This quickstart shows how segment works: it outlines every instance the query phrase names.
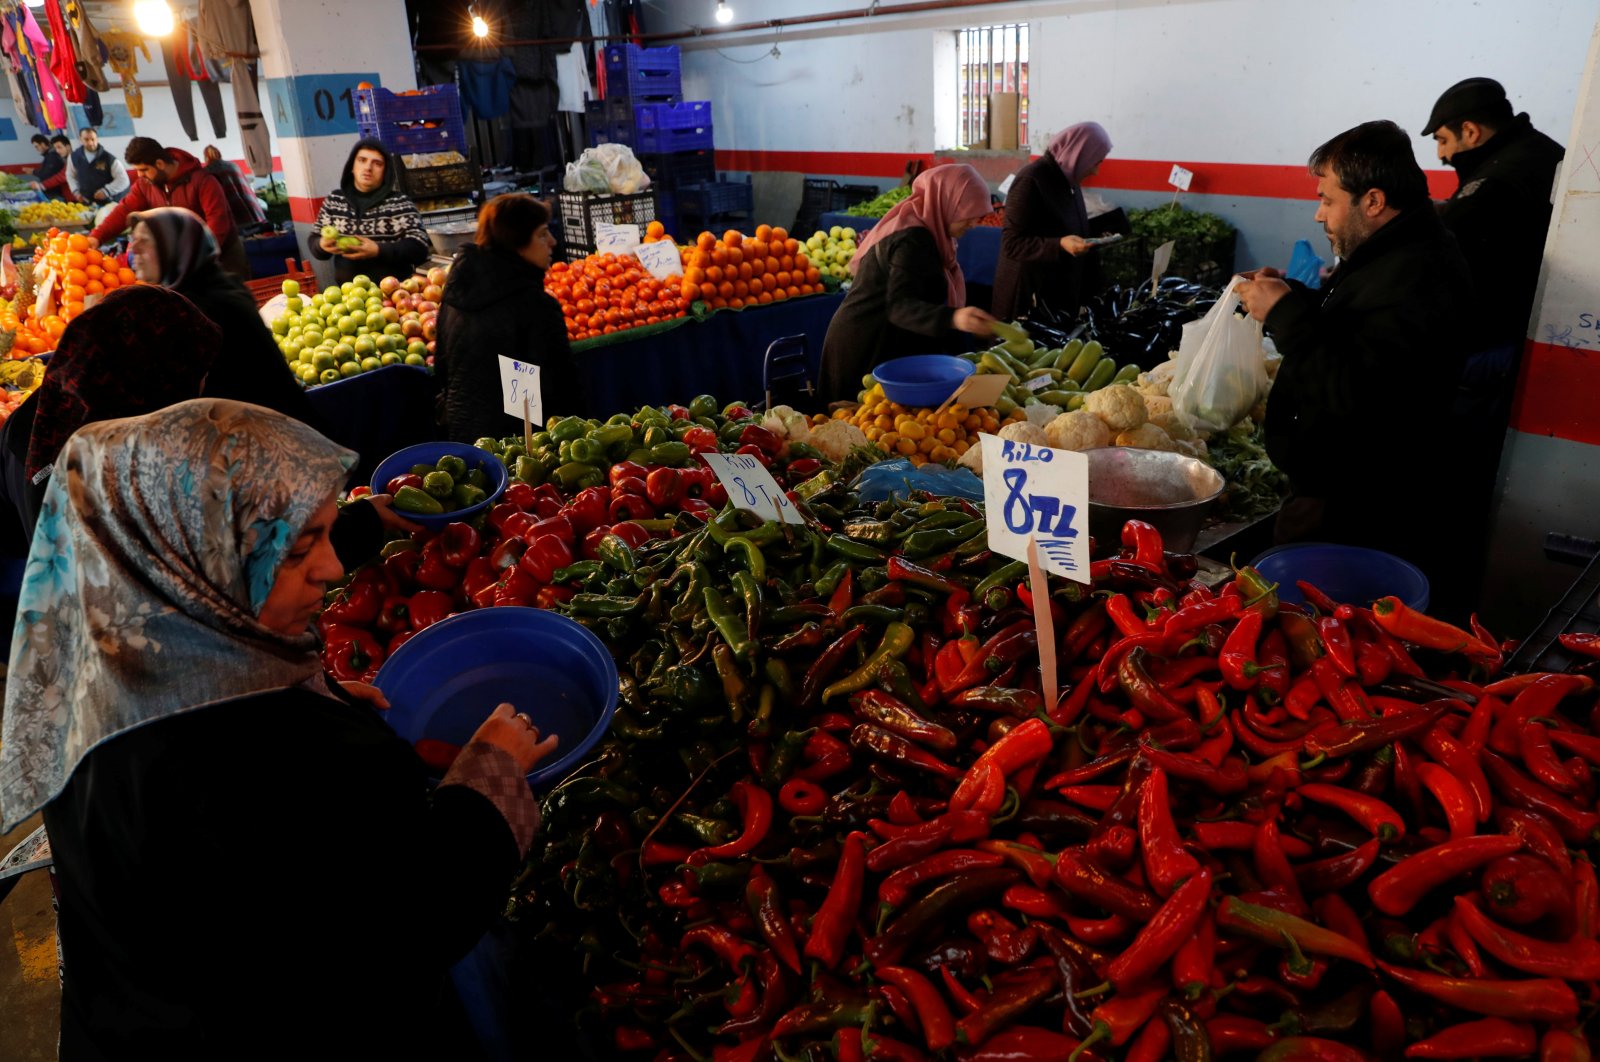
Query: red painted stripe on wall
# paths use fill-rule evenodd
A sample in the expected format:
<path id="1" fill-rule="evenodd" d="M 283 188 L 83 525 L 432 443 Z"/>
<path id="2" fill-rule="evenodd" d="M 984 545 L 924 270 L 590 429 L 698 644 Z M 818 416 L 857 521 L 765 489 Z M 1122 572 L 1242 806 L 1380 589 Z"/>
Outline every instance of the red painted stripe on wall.
<path id="1" fill-rule="evenodd" d="M 310 224 L 315 222 L 325 197 L 308 198 L 290 196 L 288 200 L 291 219 L 295 222 Z"/>
<path id="2" fill-rule="evenodd" d="M 1519 378 L 1510 426 L 1521 432 L 1596 445 L 1600 445 L 1600 418 L 1595 415 L 1594 396 L 1600 393 L 1600 351 L 1555 345 L 1530 340 L 1526 345 L 1519 370 Z"/>
<path id="3" fill-rule="evenodd" d="M 917 158 L 930 163 L 934 156 L 875 152 L 810 152 L 718 149 L 718 168 L 742 171 L 795 171 L 896 179 L 903 176 L 907 162 Z M 1190 193 L 1309 200 L 1315 197 L 1315 180 L 1303 166 L 1196 162 L 1178 161 L 1194 173 Z M 1174 160 L 1158 161 L 1109 158 L 1089 185 L 1112 189 L 1166 192 L 1173 190 L 1167 182 Z M 1447 198 L 1457 187 L 1454 171 L 1427 170 L 1430 194 L 1437 199 Z"/>

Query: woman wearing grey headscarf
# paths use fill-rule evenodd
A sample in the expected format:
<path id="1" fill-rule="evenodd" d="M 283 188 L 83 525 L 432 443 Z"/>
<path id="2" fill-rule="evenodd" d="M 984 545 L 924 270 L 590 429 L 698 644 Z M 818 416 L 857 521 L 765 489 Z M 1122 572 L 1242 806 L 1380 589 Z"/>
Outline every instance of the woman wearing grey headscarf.
<path id="1" fill-rule="evenodd" d="M 94 423 L 75 433 L 57 458 L 20 594 L 0 745 L 0 832 L 42 808 L 60 886 L 59 932 L 65 965 L 60 1057 L 185 1059 L 326 1057 L 411 1058 L 435 1048 L 431 1015 L 449 966 L 469 950 L 499 910 L 538 826 L 538 810 L 524 775 L 553 745 L 507 705 L 482 707 L 487 718 L 439 786 L 429 793 L 423 763 L 370 707 L 324 680 L 310 623 L 328 585 L 346 570 L 332 543 L 336 493 L 355 457 L 295 420 L 243 403 L 199 398 L 140 417 Z"/>

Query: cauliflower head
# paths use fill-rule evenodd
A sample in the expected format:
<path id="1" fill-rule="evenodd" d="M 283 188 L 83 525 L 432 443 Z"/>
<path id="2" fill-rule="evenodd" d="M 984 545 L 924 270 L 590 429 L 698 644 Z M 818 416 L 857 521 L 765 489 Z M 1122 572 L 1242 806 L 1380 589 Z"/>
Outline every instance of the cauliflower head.
<path id="1" fill-rule="evenodd" d="M 869 441 L 863 431 L 855 425 L 845 420 L 832 420 L 811 428 L 808 442 L 824 455 L 827 460 L 837 463 L 844 460 L 853 447 L 868 445 Z"/>
<path id="2" fill-rule="evenodd" d="M 1172 438 L 1162 429 L 1151 423 L 1145 423 L 1131 430 L 1123 432 L 1116 437 L 1115 444 L 1121 446 L 1156 450 L 1175 451 L 1179 448 Z"/>
<path id="3" fill-rule="evenodd" d="M 1167 396 L 1176 370 L 1176 360 L 1168 360 L 1148 372 L 1141 373 L 1138 378 L 1138 390 L 1146 395 Z"/>
<path id="4" fill-rule="evenodd" d="M 1100 418 L 1115 433 L 1131 431 L 1146 422 L 1148 416 L 1143 396 L 1131 386 L 1124 384 L 1114 384 L 1089 394 L 1085 401 L 1083 410 Z"/>
<path id="5" fill-rule="evenodd" d="M 1161 413 L 1152 413 L 1147 423 L 1152 424 L 1166 432 L 1174 440 L 1188 440 L 1196 438 L 1195 433 L 1182 415 L 1175 411 L 1168 411 Z"/>
<path id="6" fill-rule="evenodd" d="M 1152 420 L 1161 415 L 1169 413 L 1174 409 L 1172 398 L 1162 395 L 1153 395 L 1145 394 L 1143 397 L 1146 409 L 1147 418 Z"/>
<path id="7" fill-rule="evenodd" d="M 1000 439 L 1040 446 L 1051 446 L 1045 429 L 1029 421 L 1024 420 L 1009 423 L 1000 428 L 997 434 Z"/>
<path id="8" fill-rule="evenodd" d="M 974 443 L 959 459 L 957 463 L 959 467 L 965 467 L 981 478 L 983 471 L 983 449 L 981 445 Z"/>
<path id="9" fill-rule="evenodd" d="M 1093 414 L 1079 410 L 1060 414 L 1045 428 L 1048 445 L 1059 449 L 1085 451 L 1111 445 L 1113 434 L 1105 422 Z"/>

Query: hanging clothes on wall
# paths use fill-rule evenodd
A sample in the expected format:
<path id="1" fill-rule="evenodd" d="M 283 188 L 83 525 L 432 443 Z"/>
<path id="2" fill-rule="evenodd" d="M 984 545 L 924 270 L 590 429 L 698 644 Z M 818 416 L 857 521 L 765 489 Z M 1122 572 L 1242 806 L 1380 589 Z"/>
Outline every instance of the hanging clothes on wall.
<path id="1" fill-rule="evenodd" d="M 103 69 L 108 57 L 108 51 L 91 21 L 82 0 L 65 0 L 64 10 L 69 24 L 76 38 L 76 52 L 79 77 L 88 89 L 96 93 L 108 91 L 111 87 Z"/>
<path id="2" fill-rule="evenodd" d="M 558 109 L 564 112 L 584 113 L 586 109 L 586 100 L 592 91 L 585 52 L 580 44 L 573 44 L 566 53 L 559 55 L 557 61 Z"/>
<path id="3" fill-rule="evenodd" d="M 190 82 L 197 86 L 208 113 L 215 136 L 224 137 L 227 131 L 226 115 L 222 105 L 220 88 L 207 69 L 205 59 L 191 33 L 188 20 L 179 18 L 173 31 L 160 45 L 181 127 L 191 141 L 198 141 Z"/>
<path id="4" fill-rule="evenodd" d="M 49 64 L 52 75 L 56 78 L 65 100 L 72 103 L 84 103 L 88 91 L 79 73 L 76 49 L 76 36 L 69 29 L 59 0 L 45 0 L 45 8 L 50 27 L 51 49 Z"/>
<path id="5" fill-rule="evenodd" d="M 230 77 L 241 139 L 252 174 L 259 177 L 271 176 L 272 168 L 270 137 L 260 103 L 256 61 L 260 55 L 249 0 L 201 0 L 194 30 L 211 56 L 226 63 Z"/>
<path id="6" fill-rule="evenodd" d="M 510 95 L 517 76 L 516 68 L 510 58 L 504 57 L 494 60 L 460 60 L 457 71 L 462 99 L 480 120 L 492 120 L 500 118 L 510 110 Z"/>
<path id="7" fill-rule="evenodd" d="M 40 125 L 41 131 L 47 132 L 64 130 L 67 122 L 66 102 L 60 86 L 50 69 L 51 47 L 45 35 L 26 6 L 20 6 L 19 10 L 21 17 L 19 48 L 25 68 L 31 67 L 36 83 L 44 119 L 48 126 Z"/>
<path id="8" fill-rule="evenodd" d="M 4 57 L 3 65 L 9 91 L 17 114 L 29 125 L 38 125 L 38 107 L 35 93 L 23 73 L 17 42 L 16 22 L 13 12 L 6 11 L 0 17 L 0 51 Z"/>
<path id="9" fill-rule="evenodd" d="M 101 35 L 108 52 L 108 61 L 120 78 L 125 102 L 131 118 L 143 117 L 142 92 L 137 82 L 138 64 L 137 53 L 142 52 L 147 63 L 153 61 L 145 40 L 139 35 L 118 29 L 109 29 Z"/>

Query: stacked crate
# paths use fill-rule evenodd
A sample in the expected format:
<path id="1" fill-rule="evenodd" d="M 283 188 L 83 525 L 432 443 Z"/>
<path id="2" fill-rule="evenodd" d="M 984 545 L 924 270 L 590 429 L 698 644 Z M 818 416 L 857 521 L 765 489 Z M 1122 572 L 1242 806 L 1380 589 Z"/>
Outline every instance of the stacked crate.
<path id="1" fill-rule="evenodd" d="M 677 231 L 679 196 L 687 188 L 716 180 L 711 102 L 682 100 L 681 58 L 677 46 L 646 48 L 620 42 L 604 49 L 608 98 L 587 104 L 590 144 L 617 143 L 629 145 L 650 177 L 658 199 L 657 215 L 675 237 L 687 238 Z"/>

